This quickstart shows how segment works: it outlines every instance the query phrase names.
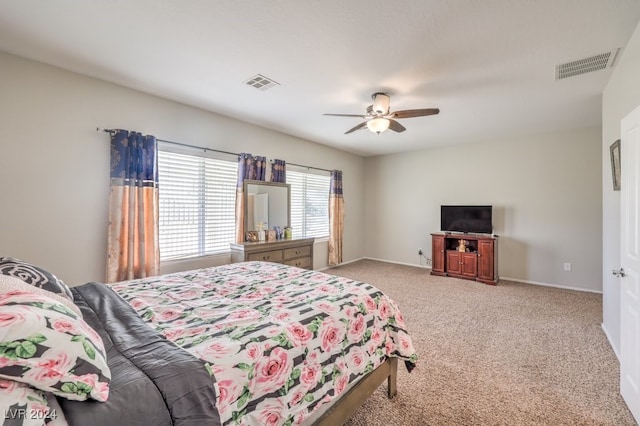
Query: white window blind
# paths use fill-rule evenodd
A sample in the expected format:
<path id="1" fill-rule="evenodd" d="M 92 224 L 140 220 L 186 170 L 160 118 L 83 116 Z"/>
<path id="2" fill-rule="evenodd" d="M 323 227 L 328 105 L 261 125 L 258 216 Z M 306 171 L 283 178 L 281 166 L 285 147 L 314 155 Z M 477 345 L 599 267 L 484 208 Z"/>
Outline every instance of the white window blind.
<path id="1" fill-rule="evenodd" d="M 328 208 L 329 200 L 330 180 L 329 176 L 286 170 L 287 182 L 291 188 L 291 224 L 294 237 L 327 237 L 329 234 L 329 219 Z"/>
<path id="2" fill-rule="evenodd" d="M 159 224 L 160 258 L 166 260 L 206 255 L 229 250 L 229 243 L 235 242 L 235 203 L 237 172 L 237 162 L 220 160 L 212 158 L 160 150 L 158 154 L 159 180 Z"/>

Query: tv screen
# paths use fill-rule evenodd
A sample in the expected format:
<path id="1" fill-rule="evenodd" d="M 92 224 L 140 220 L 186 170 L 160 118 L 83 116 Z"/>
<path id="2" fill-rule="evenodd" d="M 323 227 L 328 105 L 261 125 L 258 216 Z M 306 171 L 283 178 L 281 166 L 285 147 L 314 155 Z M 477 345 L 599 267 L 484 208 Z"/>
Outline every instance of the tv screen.
<path id="1" fill-rule="evenodd" d="M 492 222 L 492 206 L 475 206 L 441 205 L 441 230 L 447 232 L 482 233 L 492 233 L 493 229 Z"/>

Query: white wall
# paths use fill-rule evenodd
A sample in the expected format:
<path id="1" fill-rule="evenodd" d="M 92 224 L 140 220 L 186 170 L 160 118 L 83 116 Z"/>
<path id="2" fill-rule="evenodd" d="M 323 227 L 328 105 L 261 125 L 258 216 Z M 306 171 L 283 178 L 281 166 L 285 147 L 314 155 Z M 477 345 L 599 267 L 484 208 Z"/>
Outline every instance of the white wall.
<path id="1" fill-rule="evenodd" d="M 344 170 L 346 215 L 344 261 L 365 256 L 419 265 L 418 246 L 430 257 L 431 247 L 429 233 L 439 229 L 439 205 L 457 203 L 494 205 L 495 227 L 499 235 L 500 275 L 521 280 L 601 291 L 602 268 L 611 270 L 607 255 L 616 251 L 619 243 L 609 241 L 618 216 L 616 193 L 611 192 L 607 145 L 618 137 L 618 124 L 610 124 L 640 102 L 640 90 L 631 70 L 638 70 L 639 38 L 638 29 L 620 61 L 605 94 L 604 129 L 588 129 L 364 159 L 354 155 L 139 92 L 0 52 L 0 178 L 3 185 L 0 214 L 0 256 L 11 255 L 45 266 L 71 284 L 104 279 L 106 244 L 109 150 L 108 135 L 94 131 L 97 126 L 132 129 L 166 139 L 237 152 L 243 151 L 303 164 Z M 616 337 L 618 302 L 607 289 L 609 275 L 605 273 L 605 325 Z M 228 262 L 228 255 L 218 259 L 162 265 L 165 272 Z M 315 268 L 326 266 L 326 243 L 316 245 Z M 604 263 L 600 259 L 603 241 L 599 229 L 605 230 Z M 563 262 L 573 263 L 573 272 L 562 271 Z"/>
<path id="2" fill-rule="evenodd" d="M 362 258 L 363 224 L 363 181 L 364 159 L 358 156 L 125 88 L 0 52 L 0 180 L 2 184 L 0 203 L 0 256 L 13 256 L 41 265 L 73 286 L 92 280 L 103 281 L 105 275 L 109 180 L 109 136 L 105 133 L 96 131 L 96 127 L 122 128 L 154 135 L 159 138 L 235 152 L 246 152 L 322 168 L 343 170 L 346 213 L 345 224 L 344 261 Z M 229 256 L 197 262 L 173 263 L 162 266 L 162 272 L 166 272 L 228 262 Z M 322 268 L 327 264 L 327 242 L 315 245 L 315 268 Z"/>
<path id="3" fill-rule="evenodd" d="M 602 154 L 602 171 L 603 193 L 602 203 L 603 215 L 603 251 L 602 255 L 603 275 L 603 327 L 616 353 L 620 343 L 620 281 L 611 274 L 612 269 L 620 269 L 620 192 L 613 191 L 610 161 L 609 146 L 616 140 L 620 138 L 620 121 L 636 107 L 640 104 L 640 28 L 639 24 L 623 52 L 603 93 L 603 121 L 601 150 Z M 621 155 L 624 155 L 624 145 L 621 145 Z"/>
<path id="4" fill-rule="evenodd" d="M 513 138 L 506 140 L 433 149 L 410 153 L 367 158 L 365 170 L 367 181 L 365 200 L 367 215 L 365 237 L 365 256 L 419 265 L 417 249 L 422 248 L 427 256 L 431 256 L 431 232 L 440 230 L 440 206 L 444 204 L 464 204 L 493 205 L 494 232 L 499 235 L 499 273 L 501 277 L 592 291 L 601 291 L 601 219 L 601 129 L 597 127 L 551 134 Z M 564 272 L 564 262 L 572 262 L 572 272 Z"/>

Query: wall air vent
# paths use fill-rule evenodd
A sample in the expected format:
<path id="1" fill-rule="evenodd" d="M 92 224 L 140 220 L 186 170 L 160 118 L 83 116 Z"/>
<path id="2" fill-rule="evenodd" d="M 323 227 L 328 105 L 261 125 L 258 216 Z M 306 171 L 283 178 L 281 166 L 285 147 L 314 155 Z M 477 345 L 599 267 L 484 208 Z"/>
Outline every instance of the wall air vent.
<path id="1" fill-rule="evenodd" d="M 280 84 L 273 80 L 260 74 L 258 74 L 243 82 L 246 84 L 255 88 L 259 90 L 264 91 L 276 86 L 279 86 Z"/>
<path id="2" fill-rule="evenodd" d="M 611 51 L 590 57 L 562 64 L 556 66 L 555 80 L 558 80 L 583 74 L 607 68 L 607 66 L 612 67 L 619 51 L 619 49 L 615 49 Z"/>

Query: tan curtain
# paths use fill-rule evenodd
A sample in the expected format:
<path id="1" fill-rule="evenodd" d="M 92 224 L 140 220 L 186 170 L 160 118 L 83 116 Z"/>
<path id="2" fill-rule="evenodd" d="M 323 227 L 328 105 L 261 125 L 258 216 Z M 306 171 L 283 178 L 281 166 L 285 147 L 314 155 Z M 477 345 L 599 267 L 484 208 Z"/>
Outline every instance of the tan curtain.
<path id="1" fill-rule="evenodd" d="M 144 136 L 138 133 L 119 130 L 111 134 L 111 184 L 109 202 L 108 250 L 106 282 L 115 282 L 157 275 L 159 271 L 160 258 L 159 253 L 158 206 L 157 145 L 156 137 Z"/>
<path id="2" fill-rule="evenodd" d="M 244 196 L 244 180 L 256 180 L 265 181 L 266 169 L 266 158 L 263 156 L 253 156 L 247 153 L 243 153 L 239 155 L 238 166 L 238 174 L 236 198 L 235 216 L 236 224 L 236 242 L 241 243 L 245 241 L 244 230 L 245 215 Z"/>
<path id="3" fill-rule="evenodd" d="M 235 219 L 236 223 L 235 230 L 236 228 L 236 242 L 239 244 L 245 241 L 244 231 L 245 213 L 244 202 L 243 187 L 238 186 L 236 194 Z"/>
<path id="4" fill-rule="evenodd" d="M 331 177 L 329 203 L 329 227 L 328 262 L 329 266 L 334 266 L 343 262 L 343 247 L 344 217 L 344 204 L 342 178 L 342 171 L 335 170 L 331 172 Z"/>

